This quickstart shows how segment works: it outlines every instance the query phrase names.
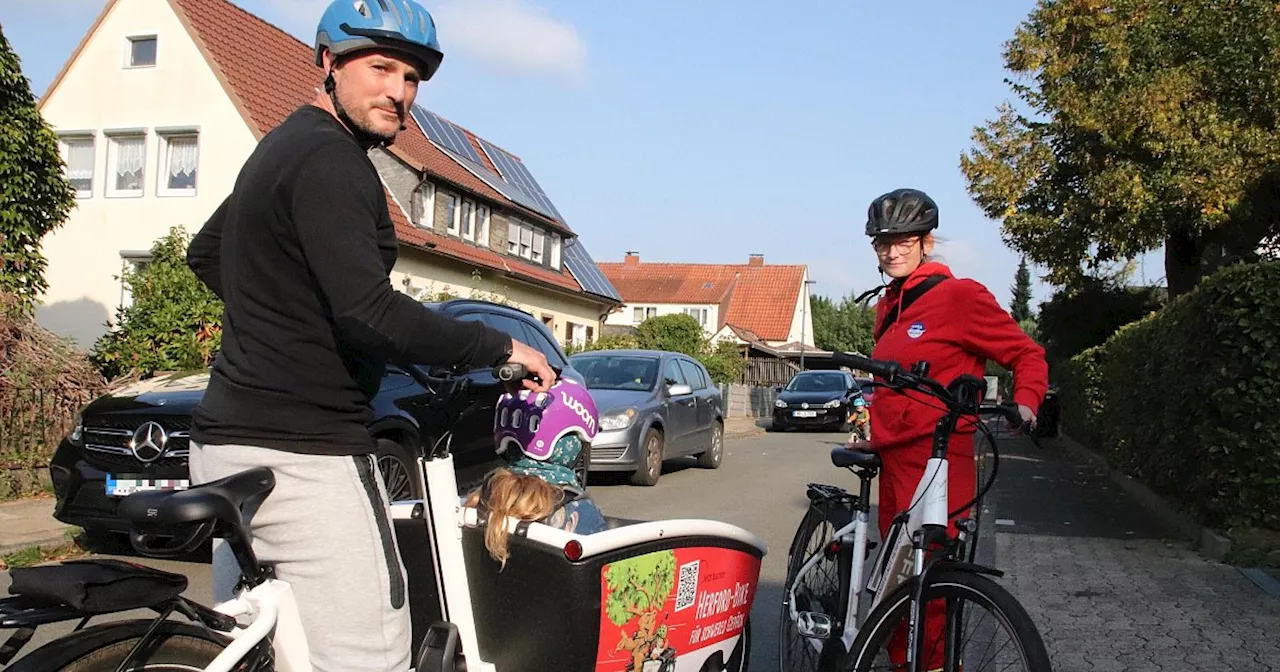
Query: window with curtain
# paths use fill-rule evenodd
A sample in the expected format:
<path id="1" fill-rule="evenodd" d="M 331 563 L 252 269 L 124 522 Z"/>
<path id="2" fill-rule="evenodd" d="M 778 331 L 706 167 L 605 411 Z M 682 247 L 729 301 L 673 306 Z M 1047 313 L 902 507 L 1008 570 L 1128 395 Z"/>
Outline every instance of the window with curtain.
<path id="1" fill-rule="evenodd" d="M 161 193 L 171 195 L 191 195 L 195 194 L 198 163 L 198 136 L 194 134 L 172 135 L 163 137 L 163 166 L 164 172 L 161 176 Z"/>
<path id="2" fill-rule="evenodd" d="M 142 194 L 145 175 L 146 151 L 146 141 L 144 135 L 130 135 L 111 137 L 109 164 L 113 173 L 108 177 L 109 195 L 125 195 L 134 196 Z"/>
<path id="3" fill-rule="evenodd" d="M 474 240 L 475 226 L 475 204 L 470 200 L 464 199 L 462 203 L 461 228 L 461 237 L 468 240 Z"/>
<path id="4" fill-rule="evenodd" d="M 93 187 L 94 159 L 95 140 L 91 135 L 85 137 L 65 137 L 61 139 L 60 147 L 63 160 L 66 165 L 66 177 L 75 190 L 78 197 L 91 197 Z"/>

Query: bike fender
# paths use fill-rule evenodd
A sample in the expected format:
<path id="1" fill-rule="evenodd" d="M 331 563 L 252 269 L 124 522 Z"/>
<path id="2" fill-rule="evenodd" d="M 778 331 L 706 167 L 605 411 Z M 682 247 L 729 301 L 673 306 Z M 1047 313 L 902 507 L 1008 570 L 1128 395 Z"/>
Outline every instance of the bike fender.
<path id="1" fill-rule="evenodd" d="M 960 571 L 987 575 L 999 578 L 1005 576 L 1001 570 L 974 563 L 955 561 L 957 562 L 940 562 L 931 570 L 936 572 L 945 571 Z"/>

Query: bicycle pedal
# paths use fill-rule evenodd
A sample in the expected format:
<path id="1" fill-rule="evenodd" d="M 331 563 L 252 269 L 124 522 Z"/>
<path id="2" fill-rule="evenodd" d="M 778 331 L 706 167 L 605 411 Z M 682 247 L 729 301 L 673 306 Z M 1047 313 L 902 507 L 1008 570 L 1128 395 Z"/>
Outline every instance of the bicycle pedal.
<path id="1" fill-rule="evenodd" d="M 797 621 L 797 631 L 804 637 L 824 640 L 829 638 L 834 628 L 834 624 L 830 616 L 821 612 L 798 612 Z"/>

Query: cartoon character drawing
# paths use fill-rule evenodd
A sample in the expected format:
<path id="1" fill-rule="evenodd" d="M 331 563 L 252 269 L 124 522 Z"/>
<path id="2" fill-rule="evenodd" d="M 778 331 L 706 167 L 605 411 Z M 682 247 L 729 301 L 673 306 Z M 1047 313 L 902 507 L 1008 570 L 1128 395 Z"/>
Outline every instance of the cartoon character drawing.
<path id="1" fill-rule="evenodd" d="M 627 651 L 632 658 L 626 670 L 637 672 L 669 669 L 675 658 L 675 650 L 668 646 L 669 636 L 666 624 L 659 624 L 659 614 L 675 586 L 675 574 L 676 560 L 674 551 L 663 551 L 613 563 L 605 572 L 607 590 L 606 613 L 609 620 L 620 627 L 620 639 L 613 652 Z M 626 626 L 635 620 L 635 631 L 628 635 Z M 665 621 L 670 614 L 663 613 L 660 620 Z"/>

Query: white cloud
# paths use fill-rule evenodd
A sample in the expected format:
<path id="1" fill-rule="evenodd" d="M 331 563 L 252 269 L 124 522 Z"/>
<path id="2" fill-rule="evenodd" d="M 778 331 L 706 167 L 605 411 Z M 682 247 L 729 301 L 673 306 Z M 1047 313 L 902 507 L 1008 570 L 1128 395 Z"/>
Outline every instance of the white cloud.
<path id="1" fill-rule="evenodd" d="M 526 0 L 442 0 L 433 11 L 447 63 L 451 56 L 458 55 L 474 59 L 504 74 L 525 75 L 547 75 L 578 84 L 586 78 L 586 44 L 574 26 L 550 16 L 545 9 Z"/>

